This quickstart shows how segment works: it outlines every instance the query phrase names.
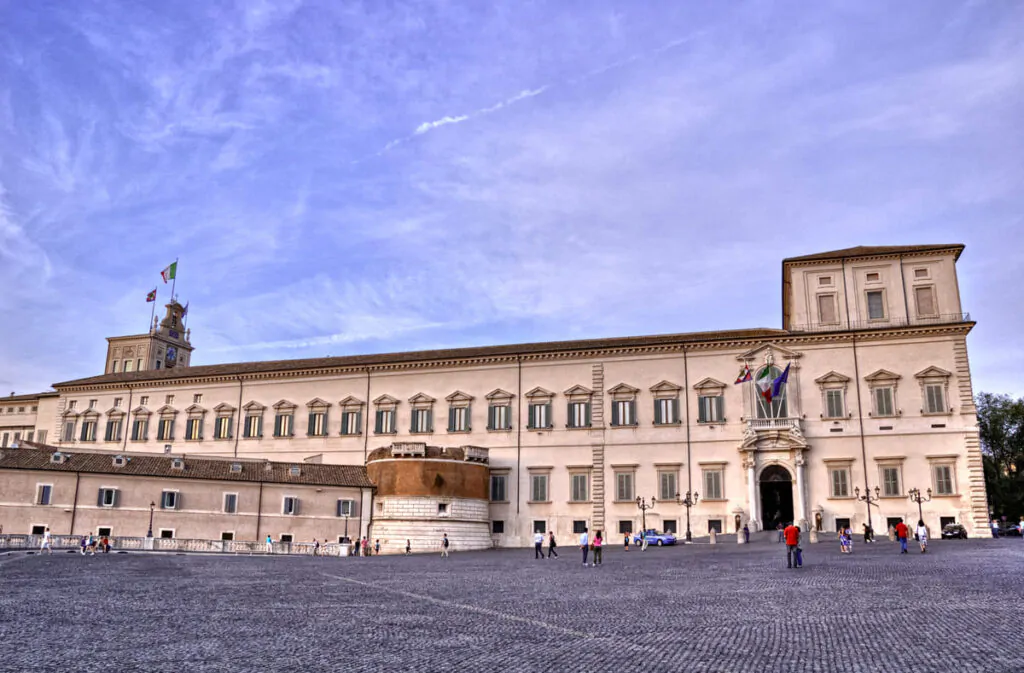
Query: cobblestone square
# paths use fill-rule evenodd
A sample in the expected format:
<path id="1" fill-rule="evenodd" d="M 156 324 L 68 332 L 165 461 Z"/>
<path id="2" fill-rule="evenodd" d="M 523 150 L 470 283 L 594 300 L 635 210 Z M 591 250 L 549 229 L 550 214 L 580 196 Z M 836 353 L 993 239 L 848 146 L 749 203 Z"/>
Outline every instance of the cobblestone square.
<path id="1" fill-rule="evenodd" d="M 895 543 L 857 544 L 853 555 L 841 555 L 835 543 L 805 545 L 805 568 L 788 571 L 782 546 L 763 538 L 750 545 L 697 545 L 639 551 L 606 550 L 603 566 L 583 568 L 577 549 L 565 546 L 558 559 L 534 560 L 532 549 L 402 557 L 336 558 L 123 554 L 89 557 L 64 552 L 48 556 L 13 554 L 0 557 L 0 669 L 7 671 L 100 670 L 181 671 L 321 670 L 606 671 L 1024 671 L 1019 638 L 1022 619 L 1024 540 L 934 541 L 928 554 L 900 555 Z"/>

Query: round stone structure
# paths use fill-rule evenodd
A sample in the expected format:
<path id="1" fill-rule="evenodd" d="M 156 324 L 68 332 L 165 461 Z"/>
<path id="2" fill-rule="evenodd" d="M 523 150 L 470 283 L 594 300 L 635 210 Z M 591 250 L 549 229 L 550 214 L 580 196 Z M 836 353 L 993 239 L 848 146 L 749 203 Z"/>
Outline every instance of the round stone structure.
<path id="1" fill-rule="evenodd" d="M 431 552 L 440 554 L 442 537 L 447 534 L 451 552 L 491 548 L 489 505 L 489 470 L 487 449 L 473 446 L 451 447 L 428 446 L 424 443 L 395 443 L 372 451 L 367 459 L 367 473 L 376 490 L 370 529 L 371 541 L 381 540 L 381 553 L 405 553 L 407 540 L 414 553 Z"/>

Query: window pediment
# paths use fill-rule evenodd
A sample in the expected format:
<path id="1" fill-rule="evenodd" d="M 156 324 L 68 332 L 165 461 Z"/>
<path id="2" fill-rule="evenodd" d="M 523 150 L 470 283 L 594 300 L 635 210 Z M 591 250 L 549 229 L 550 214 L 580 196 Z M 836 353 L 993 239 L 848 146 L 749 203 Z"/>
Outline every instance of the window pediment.
<path id="1" fill-rule="evenodd" d="M 109 417 L 123 417 L 125 414 L 124 410 L 120 408 L 115 407 L 108 410 L 105 415 Z"/>
<path id="2" fill-rule="evenodd" d="M 297 405 L 287 400 L 283 399 L 273 405 L 273 408 L 278 411 L 287 411 L 294 410 Z"/>
<path id="3" fill-rule="evenodd" d="M 765 351 L 771 350 L 772 354 L 786 360 L 793 360 L 802 357 L 802 353 L 778 345 L 773 343 L 764 344 L 737 356 L 737 360 L 746 362 L 755 361 L 763 361 L 764 357 Z"/>
<path id="4" fill-rule="evenodd" d="M 849 382 L 850 378 L 833 370 L 814 380 L 821 388 L 845 388 Z"/>
<path id="5" fill-rule="evenodd" d="M 148 416 L 152 413 L 144 406 L 140 406 L 135 408 L 132 412 L 133 415 L 138 416 Z"/>
<path id="6" fill-rule="evenodd" d="M 710 377 L 706 377 L 694 385 L 693 388 L 700 393 L 711 393 L 724 391 L 726 384 Z"/>
<path id="7" fill-rule="evenodd" d="M 514 395 L 500 388 L 492 391 L 484 397 L 490 401 L 495 402 L 501 401 L 504 402 L 512 399 Z"/>
<path id="8" fill-rule="evenodd" d="M 73 409 L 69 409 L 63 412 L 62 417 L 66 419 L 78 418 L 80 413 Z"/>
<path id="9" fill-rule="evenodd" d="M 436 399 L 424 393 L 420 392 L 409 399 L 410 404 L 414 406 L 418 406 L 422 407 L 431 405 L 435 403 Z"/>
<path id="10" fill-rule="evenodd" d="M 640 391 L 636 388 L 624 383 L 620 383 L 607 391 L 614 399 L 627 400 L 634 399 Z"/>
<path id="11" fill-rule="evenodd" d="M 864 377 L 864 380 L 872 386 L 895 385 L 901 376 L 885 369 L 880 369 Z"/>
<path id="12" fill-rule="evenodd" d="M 93 420 L 99 417 L 99 413 L 91 408 L 81 413 L 81 415 L 84 419 Z"/>
<path id="13" fill-rule="evenodd" d="M 474 398 L 473 396 L 458 390 L 449 395 L 445 398 L 449 403 L 456 402 L 467 403 L 472 401 Z"/>
<path id="14" fill-rule="evenodd" d="M 259 412 L 263 412 L 266 407 L 260 403 L 255 401 L 251 401 L 242 407 L 245 411 L 250 413 Z"/>
<path id="15" fill-rule="evenodd" d="M 189 416 L 200 416 L 206 413 L 207 409 L 197 404 L 193 404 L 186 408 L 185 411 Z M 220 406 L 224 406 L 219 404 L 218 409 Z"/>
<path id="16" fill-rule="evenodd" d="M 232 413 L 236 411 L 236 408 L 231 405 L 227 403 L 221 403 L 214 407 L 214 411 L 218 413 Z M 205 412 L 205 409 L 202 411 Z"/>
<path id="17" fill-rule="evenodd" d="M 916 379 L 923 380 L 932 380 L 938 382 L 943 382 L 952 376 L 951 372 L 945 370 L 935 366 L 930 366 L 914 375 Z"/>
<path id="18" fill-rule="evenodd" d="M 332 405 L 330 403 L 322 399 L 317 397 L 307 402 L 306 407 L 313 409 L 325 409 L 330 407 Z"/>
<path id="19" fill-rule="evenodd" d="M 536 399 L 540 400 L 545 399 L 551 399 L 554 395 L 554 393 L 540 387 L 536 387 L 525 394 L 525 397 L 532 400 Z"/>
<path id="20" fill-rule="evenodd" d="M 563 392 L 565 396 L 571 398 L 589 398 L 593 396 L 593 392 L 592 390 L 581 385 L 577 384 Z"/>
<path id="21" fill-rule="evenodd" d="M 158 410 L 158 414 L 165 416 L 173 416 L 177 414 L 178 410 L 169 405 L 165 405 Z"/>
<path id="22" fill-rule="evenodd" d="M 373 400 L 373 404 L 380 406 L 394 406 L 400 403 L 398 399 L 386 394 L 384 394 Z"/>
<path id="23" fill-rule="evenodd" d="M 669 394 L 676 395 L 682 390 L 682 386 L 663 380 L 650 388 L 650 391 L 656 395 L 661 394 Z"/>
<path id="24" fill-rule="evenodd" d="M 338 406 L 351 409 L 354 408 L 360 408 L 364 406 L 364 402 L 360 399 L 354 396 L 350 395 L 341 400 Z"/>

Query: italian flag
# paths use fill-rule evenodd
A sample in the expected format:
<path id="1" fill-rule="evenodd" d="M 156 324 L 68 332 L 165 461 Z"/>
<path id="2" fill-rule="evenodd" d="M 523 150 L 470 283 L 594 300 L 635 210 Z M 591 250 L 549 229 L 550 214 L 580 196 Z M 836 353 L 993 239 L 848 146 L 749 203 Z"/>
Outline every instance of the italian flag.
<path id="1" fill-rule="evenodd" d="M 177 261 L 176 261 L 161 271 L 161 276 L 165 284 L 169 281 L 176 278 L 176 273 Z"/>
<path id="2" fill-rule="evenodd" d="M 770 404 L 772 400 L 773 384 L 773 380 L 771 376 L 771 367 L 767 365 L 757 377 L 756 384 L 760 394 L 764 398 L 766 402 Z"/>

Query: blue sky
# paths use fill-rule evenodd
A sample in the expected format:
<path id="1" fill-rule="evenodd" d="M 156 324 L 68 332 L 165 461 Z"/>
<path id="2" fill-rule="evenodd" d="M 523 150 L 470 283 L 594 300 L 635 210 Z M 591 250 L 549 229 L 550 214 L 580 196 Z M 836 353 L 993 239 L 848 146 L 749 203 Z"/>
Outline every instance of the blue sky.
<path id="1" fill-rule="evenodd" d="M 179 257 L 179 297 L 190 302 L 196 364 L 545 340 L 780 325 L 780 260 L 786 257 L 860 244 L 966 243 L 959 269 L 964 305 L 980 323 L 969 340 L 976 389 L 1022 394 L 1024 222 L 1024 4 L 1009 2 L 804 3 L 367 1 L 219 2 L 0 2 L 0 391 L 28 392 L 102 370 L 106 336 L 144 331 L 150 315 L 143 296 L 159 283 L 159 270 Z"/>

